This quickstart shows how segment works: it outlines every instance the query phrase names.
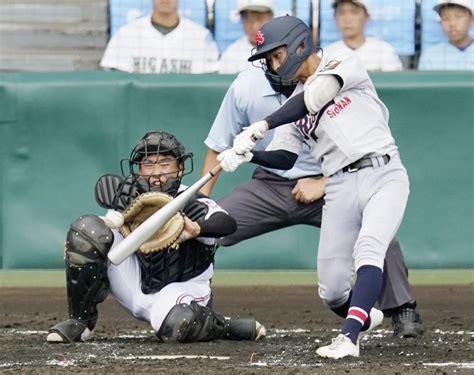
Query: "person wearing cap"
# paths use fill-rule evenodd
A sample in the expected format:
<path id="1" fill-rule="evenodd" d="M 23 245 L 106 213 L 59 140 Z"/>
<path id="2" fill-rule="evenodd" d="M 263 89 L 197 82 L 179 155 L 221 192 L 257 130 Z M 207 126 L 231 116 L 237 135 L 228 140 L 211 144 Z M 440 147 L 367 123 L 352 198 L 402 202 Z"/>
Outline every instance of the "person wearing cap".
<path id="1" fill-rule="evenodd" d="M 472 0 L 442 0 L 433 8 L 439 15 L 442 29 L 448 38 L 448 42 L 442 42 L 435 45 L 422 52 L 419 63 L 418 70 L 474 70 L 474 53 L 473 40 L 469 34 L 470 28 L 474 21 L 472 13 Z"/>
<path id="2" fill-rule="evenodd" d="M 273 7 L 272 0 L 238 0 L 237 5 L 237 11 L 240 16 L 242 25 L 245 35 L 240 38 L 226 48 L 219 60 L 219 74 L 236 74 L 249 68 L 252 66 L 246 61 L 251 51 L 255 46 L 255 34 L 264 24 L 273 18 Z"/>
<path id="3" fill-rule="evenodd" d="M 344 38 L 331 44 L 324 49 L 324 53 L 333 54 L 341 50 L 351 50 L 358 56 L 367 71 L 399 71 L 403 69 L 402 62 L 391 45 L 383 40 L 373 37 L 366 37 L 364 34 L 364 29 L 370 18 L 369 11 L 369 6 L 367 0 L 337 0 L 332 3 L 335 10 L 335 20 L 338 28 Z"/>

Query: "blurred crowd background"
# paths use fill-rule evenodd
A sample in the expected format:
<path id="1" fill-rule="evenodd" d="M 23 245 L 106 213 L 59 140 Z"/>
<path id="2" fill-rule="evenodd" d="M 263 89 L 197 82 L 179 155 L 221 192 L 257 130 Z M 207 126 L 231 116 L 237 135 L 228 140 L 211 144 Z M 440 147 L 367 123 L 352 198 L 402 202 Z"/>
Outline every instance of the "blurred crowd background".
<path id="1" fill-rule="evenodd" d="M 1 0 L 0 5 L 0 71 L 68 71 L 98 69 L 102 68 L 145 73 L 203 73 L 214 72 L 234 74 L 246 67 L 246 62 L 239 56 L 239 64 L 232 62 L 231 48 L 245 50 L 245 55 L 250 55 L 252 47 L 244 31 L 253 36 L 255 25 L 269 15 L 274 17 L 289 14 L 300 17 L 312 28 L 315 41 L 324 49 L 345 38 L 344 33 L 356 31 L 336 17 L 339 10 L 333 0 L 123 0 Z M 361 19 L 365 39 L 383 41 L 384 45 L 365 43 L 374 60 L 386 60 L 381 63 L 366 63 L 368 70 L 379 71 L 418 69 L 425 70 L 440 69 L 428 61 L 422 63 L 423 53 L 431 49 L 447 62 L 445 68 L 455 70 L 474 70 L 472 39 L 472 0 L 443 1 L 469 11 L 468 32 L 469 42 L 451 54 L 449 43 L 462 31 L 443 29 L 441 22 L 441 13 L 434 8 L 441 2 L 437 0 L 364 0 L 360 1 L 340 1 L 335 3 L 349 3 L 366 12 L 367 19 Z M 165 14 L 155 16 L 153 12 L 169 12 L 173 7 L 177 8 L 179 19 L 178 24 Z M 468 63 L 460 65 L 458 51 Z M 444 49 L 432 49 L 440 43 L 445 43 Z M 390 52 L 394 51 L 396 59 L 390 63 Z M 179 51 L 174 57 L 172 50 Z M 178 30 L 182 34 L 177 39 Z"/>

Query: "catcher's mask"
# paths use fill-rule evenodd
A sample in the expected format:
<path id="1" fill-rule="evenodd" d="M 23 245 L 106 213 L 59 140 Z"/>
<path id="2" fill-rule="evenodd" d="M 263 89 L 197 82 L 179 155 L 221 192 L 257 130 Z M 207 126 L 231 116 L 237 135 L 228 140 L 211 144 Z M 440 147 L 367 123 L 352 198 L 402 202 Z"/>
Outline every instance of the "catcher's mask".
<path id="1" fill-rule="evenodd" d="M 280 47 L 287 46 L 287 54 L 286 58 L 276 72 L 283 80 L 289 81 L 293 79 L 297 71 L 304 61 L 315 51 L 315 47 L 313 43 L 310 29 L 304 22 L 296 17 L 287 15 L 274 18 L 262 26 L 261 30 L 258 31 L 256 37 L 256 47 L 253 54 L 248 59 L 249 63 L 260 59 L 263 68 L 266 70 L 266 63 L 265 58 L 266 54 Z M 300 46 L 302 46 L 302 50 L 297 51 Z"/>
<path id="2" fill-rule="evenodd" d="M 172 134 L 162 131 L 152 131 L 145 134 L 136 145 L 131 152 L 129 159 L 123 159 L 121 162 L 122 175 L 126 176 L 124 163 L 128 163 L 129 173 L 136 178 L 137 187 L 140 193 L 152 191 L 164 192 L 174 197 L 177 193 L 180 186 L 182 177 L 193 172 L 193 153 L 185 153 L 185 149 L 181 142 Z M 157 175 L 144 175 L 139 173 L 140 165 L 145 164 L 150 164 L 151 159 L 155 163 L 161 163 L 158 159 L 160 155 L 165 156 L 169 155 L 177 159 L 178 169 L 167 173 L 168 179 L 163 184 L 159 178 L 163 174 Z M 190 168 L 186 168 L 186 160 L 189 160 Z M 153 176 L 155 181 L 151 183 Z"/>

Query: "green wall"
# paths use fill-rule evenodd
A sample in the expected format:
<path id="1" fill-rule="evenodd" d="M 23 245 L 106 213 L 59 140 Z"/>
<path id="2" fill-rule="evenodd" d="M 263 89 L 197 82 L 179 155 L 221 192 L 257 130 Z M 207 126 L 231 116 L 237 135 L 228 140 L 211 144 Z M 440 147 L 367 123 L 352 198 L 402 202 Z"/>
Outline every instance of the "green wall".
<path id="1" fill-rule="evenodd" d="M 63 242 L 70 222 L 83 213 L 103 213 L 94 202 L 93 188 L 98 176 L 107 173 L 120 173 L 119 160 L 128 156 L 130 149 L 146 130 L 160 129 L 172 132 L 195 154 L 195 172 L 184 181 L 189 184 L 197 179 L 205 148 L 203 142 L 225 92 L 234 77 L 209 75 L 182 76 L 134 75 L 115 72 L 81 72 L 77 73 L 16 73 L 0 74 L 0 268 L 63 268 Z M 415 268 L 469 268 L 474 266 L 473 231 L 473 145 L 473 120 L 474 84 L 471 74 L 406 72 L 398 73 L 372 74 L 379 93 L 391 111 L 391 127 L 411 179 L 411 194 L 405 218 L 398 235 L 409 266 Z M 314 269 L 319 230 L 310 227 L 299 226 L 256 238 L 233 247 L 220 249 L 217 258 L 217 267 L 231 269 Z M 250 177 L 252 166 L 245 166 L 235 173 L 222 175 L 214 192 L 214 198 L 219 198 Z"/>

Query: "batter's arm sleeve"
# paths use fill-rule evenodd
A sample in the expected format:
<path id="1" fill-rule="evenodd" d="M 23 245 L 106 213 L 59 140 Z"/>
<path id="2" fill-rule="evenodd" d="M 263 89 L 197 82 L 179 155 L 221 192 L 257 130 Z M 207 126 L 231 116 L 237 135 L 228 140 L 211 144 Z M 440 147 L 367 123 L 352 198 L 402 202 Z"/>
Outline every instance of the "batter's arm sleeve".
<path id="1" fill-rule="evenodd" d="M 250 162 L 269 168 L 285 170 L 290 170 L 294 165 L 298 157 L 298 155 L 289 151 L 283 150 L 275 150 L 271 151 L 252 151 L 253 156 Z"/>
<path id="2" fill-rule="evenodd" d="M 272 140 L 268 146 L 267 145 L 266 151 L 285 150 L 297 155 L 299 155 L 302 151 L 304 142 L 304 138 L 300 131 L 294 125 L 288 124 L 287 125 L 279 127 L 276 129 Z"/>
<path id="3" fill-rule="evenodd" d="M 306 106 L 304 99 L 304 91 L 292 97 L 281 107 L 276 111 L 269 115 L 263 119 L 267 122 L 269 130 L 282 125 L 291 123 L 300 119 L 306 116 L 309 112 Z"/>
<path id="4" fill-rule="evenodd" d="M 306 86 L 304 91 L 292 97 L 279 109 L 265 118 L 269 128 L 270 129 L 289 123 L 296 121 L 304 117 L 309 113 L 313 114 L 318 112 L 321 108 L 335 97 L 341 88 L 342 84 L 339 78 L 333 75 L 326 76 L 317 76 L 311 83 Z"/>

